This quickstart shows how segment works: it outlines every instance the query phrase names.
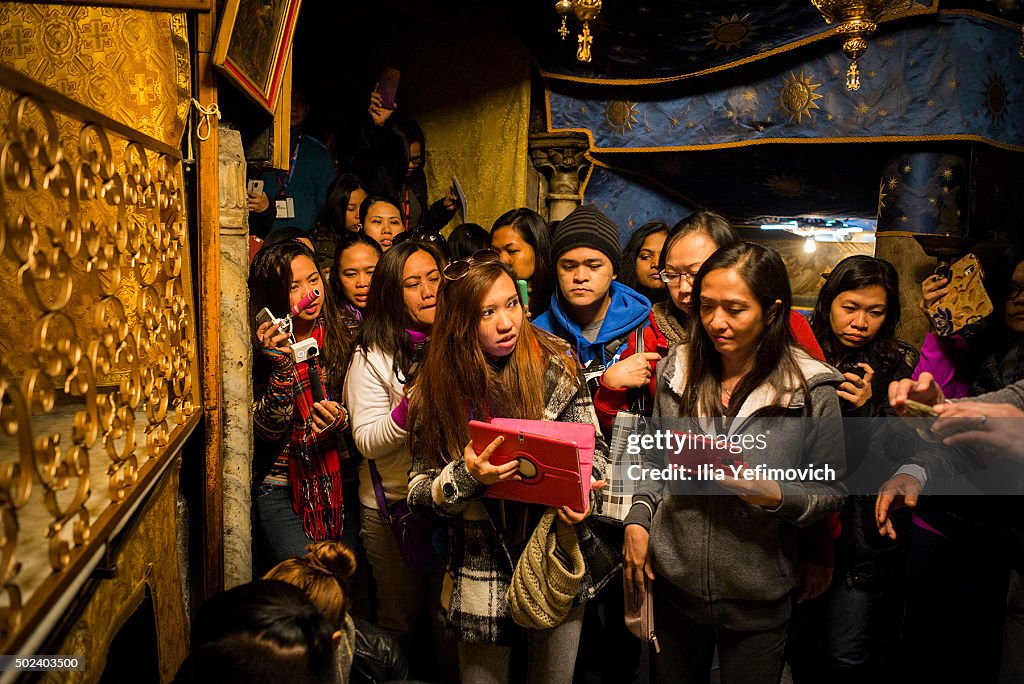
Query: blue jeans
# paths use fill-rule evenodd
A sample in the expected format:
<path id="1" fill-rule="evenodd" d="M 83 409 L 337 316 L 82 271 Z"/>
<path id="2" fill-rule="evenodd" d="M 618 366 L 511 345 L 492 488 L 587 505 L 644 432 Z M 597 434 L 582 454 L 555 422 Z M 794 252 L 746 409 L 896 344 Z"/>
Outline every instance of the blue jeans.
<path id="1" fill-rule="evenodd" d="M 290 487 L 285 487 L 262 484 L 255 488 L 253 498 L 254 520 L 255 525 L 254 536 L 258 553 L 265 570 L 288 558 L 306 555 L 306 546 L 311 542 L 303 528 L 301 516 L 294 512 L 292 505 L 292 495 Z"/>
<path id="2" fill-rule="evenodd" d="M 878 641 L 879 633 L 876 616 L 880 607 L 881 589 L 859 589 L 849 584 L 843 577 L 837 577 L 823 597 L 825 601 L 825 661 L 834 667 L 847 668 L 872 665 L 876 662 L 880 645 Z"/>

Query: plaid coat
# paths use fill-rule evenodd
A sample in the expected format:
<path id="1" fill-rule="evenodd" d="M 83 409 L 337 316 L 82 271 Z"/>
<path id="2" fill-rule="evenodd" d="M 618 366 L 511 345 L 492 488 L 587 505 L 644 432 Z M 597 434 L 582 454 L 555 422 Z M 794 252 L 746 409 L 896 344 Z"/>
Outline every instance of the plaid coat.
<path id="1" fill-rule="evenodd" d="M 470 475 L 460 453 L 445 459 L 451 461 L 442 469 L 430 468 L 425 457 L 414 450 L 408 497 L 410 506 L 419 512 L 429 511 L 453 519 L 449 529 L 449 555 L 441 598 L 449 636 L 462 642 L 510 646 L 521 638 L 523 630 L 514 623 L 506 596 L 514 568 L 524 544 L 510 540 L 510 533 L 494 522 L 502 520 L 507 508 L 526 508 L 528 524 L 527 538 L 544 510 L 543 506 L 512 504 L 492 499 L 481 499 L 486 487 Z M 559 364 L 552 363 L 545 376 L 545 420 L 594 424 L 597 429 L 594 459 L 594 478 L 601 479 L 606 471 L 608 449 L 599 428 L 590 395 L 582 375 L 566 377 Z M 621 566 L 620 550 L 594 534 L 592 519 L 574 527 L 588 567 L 575 603 L 582 603 L 595 595 Z M 592 500 L 592 511 L 598 503 Z"/>

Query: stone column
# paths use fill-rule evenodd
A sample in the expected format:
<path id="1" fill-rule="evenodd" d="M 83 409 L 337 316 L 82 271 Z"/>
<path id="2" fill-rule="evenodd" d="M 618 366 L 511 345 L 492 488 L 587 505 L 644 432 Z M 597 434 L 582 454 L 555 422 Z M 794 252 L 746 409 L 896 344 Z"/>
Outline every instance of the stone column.
<path id="1" fill-rule="evenodd" d="M 532 163 L 534 167 L 543 177 L 541 192 L 545 200 L 545 206 L 537 210 L 542 214 L 546 213 L 545 219 L 549 222 L 561 220 L 582 203 L 581 182 L 590 164 L 585 155 L 589 148 L 589 141 L 583 133 L 535 133 L 530 135 L 529 148 Z"/>
<path id="2" fill-rule="evenodd" d="M 250 517 L 251 499 L 251 464 L 253 444 L 251 409 L 253 393 L 252 384 L 252 356 L 247 290 L 249 229 L 245 187 L 246 167 L 240 133 L 221 125 L 219 141 L 219 180 L 221 252 L 221 356 L 223 372 L 223 435 L 224 587 L 229 588 L 252 580 L 252 538 Z"/>

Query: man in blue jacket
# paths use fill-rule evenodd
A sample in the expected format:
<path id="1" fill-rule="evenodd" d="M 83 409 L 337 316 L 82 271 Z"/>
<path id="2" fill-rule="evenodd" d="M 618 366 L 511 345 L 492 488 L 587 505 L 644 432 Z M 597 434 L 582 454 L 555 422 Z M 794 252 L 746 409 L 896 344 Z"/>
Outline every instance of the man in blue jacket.
<path id="1" fill-rule="evenodd" d="M 580 206 L 560 222 L 552 237 L 552 253 L 559 285 L 551 298 L 550 309 L 534 321 L 535 325 L 562 338 L 575 348 L 589 381 L 600 376 L 606 367 L 617 361 L 631 334 L 647 325 L 651 306 L 647 299 L 630 288 L 615 281 L 621 257 L 618 229 L 612 221 L 594 206 Z"/>
<path id="2" fill-rule="evenodd" d="M 592 394 L 596 391 L 598 379 L 606 367 L 616 362 L 633 334 L 648 324 L 651 305 L 647 299 L 630 288 L 615 281 L 621 258 L 618 228 L 610 219 L 593 206 L 581 206 L 561 221 L 552 236 L 552 253 L 559 286 L 552 295 L 550 309 L 534 321 L 535 325 L 562 338 L 576 349 Z M 612 579 L 595 599 L 588 602 L 581 643 L 590 644 L 596 653 L 582 655 L 577 660 L 577 679 L 584 679 L 588 663 L 601 663 L 601 681 L 631 681 L 636 677 L 640 656 L 640 642 L 625 630 L 623 596 L 619 579 Z M 615 546 L 622 546 L 622 532 L 618 526 L 594 525 L 594 531 Z M 597 656 L 612 652 L 618 656 L 612 662 Z"/>

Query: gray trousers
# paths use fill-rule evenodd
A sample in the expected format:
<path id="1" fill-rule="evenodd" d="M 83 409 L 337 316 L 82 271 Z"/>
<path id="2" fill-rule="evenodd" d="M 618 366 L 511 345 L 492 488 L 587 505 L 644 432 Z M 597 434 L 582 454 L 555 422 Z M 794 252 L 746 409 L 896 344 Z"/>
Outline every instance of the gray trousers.
<path id="1" fill-rule="evenodd" d="M 573 607 L 563 623 L 551 629 L 545 630 L 527 629 L 528 672 L 527 681 L 533 684 L 568 684 L 572 682 L 584 613 L 584 605 Z M 509 680 L 511 647 L 463 643 L 459 643 L 458 648 L 462 682 L 476 684 L 506 684 Z"/>

